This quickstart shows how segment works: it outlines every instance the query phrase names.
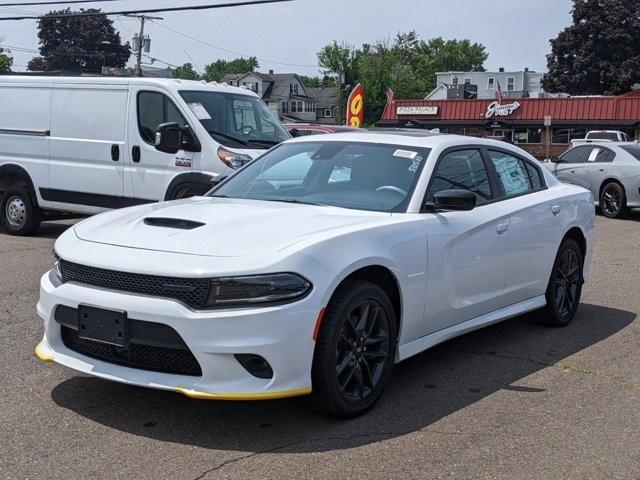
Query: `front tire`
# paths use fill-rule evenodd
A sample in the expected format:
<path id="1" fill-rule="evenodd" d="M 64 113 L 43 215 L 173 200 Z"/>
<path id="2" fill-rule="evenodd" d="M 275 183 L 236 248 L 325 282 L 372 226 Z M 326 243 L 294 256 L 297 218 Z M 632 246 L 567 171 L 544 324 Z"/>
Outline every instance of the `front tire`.
<path id="1" fill-rule="evenodd" d="M 600 207 L 603 215 L 609 218 L 621 218 L 627 213 L 626 202 L 626 197 L 624 189 L 618 182 L 608 182 L 602 189 L 600 197 Z"/>
<path id="2" fill-rule="evenodd" d="M 32 234 L 38 229 L 42 220 L 42 213 L 39 207 L 33 203 L 26 185 L 9 187 L 4 193 L 0 205 L 0 210 L 2 217 L 2 223 L 7 233 L 16 236 L 24 236 Z"/>
<path id="3" fill-rule="evenodd" d="M 348 281 L 333 296 L 326 310 L 314 354 L 312 372 L 313 394 L 312 399 L 315 408 L 335 416 L 346 417 L 355 417 L 368 411 L 380 397 L 390 376 L 396 352 L 397 325 L 395 312 L 387 294 L 375 284 L 364 281 Z"/>
<path id="4" fill-rule="evenodd" d="M 567 326 L 574 318 L 580 302 L 583 282 L 583 268 L 584 260 L 582 252 L 577 242 L 569 237 L 562 242 L 556 257 L 546 293 L 547 305 L 541 309 L 532 313 L 534 319 L 543 324 L 556 327 Z"/>

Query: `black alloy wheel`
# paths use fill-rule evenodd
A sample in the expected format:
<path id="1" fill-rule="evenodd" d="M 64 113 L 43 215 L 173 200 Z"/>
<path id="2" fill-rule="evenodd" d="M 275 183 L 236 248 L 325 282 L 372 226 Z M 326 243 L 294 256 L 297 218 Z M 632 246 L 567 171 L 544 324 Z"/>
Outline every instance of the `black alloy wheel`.
<path id="1" fill-rule="evenodd" d="M 580 302 L 583 282 L 583 268 L 584 260 L 582 252 L 576 241 L 570 238 L 566 238 L 561 245 L 556 258 L 546 293 L 547 305 L 543 308 L 531 314 L 541 323 L 553 326 L 564 326 L 569 324 L 575 316 Z"/>
<path id="2" fill-rule="evenodd" d="M 600 205 L 603 215 L 609 218 L 619 218 L 623 216 L 626 211 L 626 198 L 624 190 L 622 186 L 615 182 L 610 182 L 603 187 L 600 200 Z"/>
<path id="3" fill-rule="evenodd" d="M 335 416 L 350 417 L 361 415 L 370 409 L 381 395 L 388 381 L 395 358 L 397 329 L 395 312 L 387 294 L 377 285 L 364 281 L 348 281 L 333 296 L 326 310 L 315 349 L 312 372 L 313 393 L 311 399 L 315 408 Z"/>
<path id="4" fill-rule="evenodd" d="M 344 397 L 355 403 L 366 401 L 375 391 L 382 378 L 390 351 L 390 344 L 389 321 L 381 304 L 376 299 L 366 299 L 358 304 L 347 314 L 345 318 L 337 351 L 336 366 L 336 374 L 340 390 Z"/>

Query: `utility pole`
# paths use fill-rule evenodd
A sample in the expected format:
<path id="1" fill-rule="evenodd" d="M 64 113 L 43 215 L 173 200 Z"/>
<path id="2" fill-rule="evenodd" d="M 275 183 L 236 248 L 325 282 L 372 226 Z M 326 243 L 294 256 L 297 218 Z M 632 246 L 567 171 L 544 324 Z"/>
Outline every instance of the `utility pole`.
<path id="1" fill-rule="evenodd" d="M 133 15 L 126 15 L 126 16 L 140 19 L 140 30 L 137 39 L 135 35 L 132 43 L 133 49 L 136 54 L 136 63 L 134 75 L 137 77 L 142 77 L 142 65 L 141 67 L 143 51 L 150 52 L 150 39 L 145 37 L 145 24 L 146 20 L 163 20 L 163 18 L 143 15 Z"/>

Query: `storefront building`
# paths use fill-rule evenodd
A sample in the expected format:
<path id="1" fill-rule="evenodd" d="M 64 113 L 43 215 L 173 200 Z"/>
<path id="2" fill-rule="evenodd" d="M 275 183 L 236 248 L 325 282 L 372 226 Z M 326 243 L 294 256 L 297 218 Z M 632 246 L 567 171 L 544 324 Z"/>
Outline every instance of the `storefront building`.
<path id="1" fill-rule="evenodd" d="M 443 133 L 501 139 L 518 145 L 539 159 L 562 154 L 569 146 L 571 140 L 584 138 L 589 130 L 619 130 L 628 134 L 630 138 L 640 139 L 640 90 L 617 96 L 604 96 L 557 98 L 528 98 L 498 101 L 486 100 L 394 100 L 387 104 L 382 119 L 376 124 L 381 127 L 392 127 L 438 129 Z"/>

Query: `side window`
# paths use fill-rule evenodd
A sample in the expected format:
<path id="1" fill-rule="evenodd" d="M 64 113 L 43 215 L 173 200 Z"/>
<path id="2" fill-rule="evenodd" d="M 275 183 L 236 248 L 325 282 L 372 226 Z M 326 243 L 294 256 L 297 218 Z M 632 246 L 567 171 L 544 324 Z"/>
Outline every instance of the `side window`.
<path id="1" fill-rule="evenodd" d="M 614 152 L 606 148 L 600 147 L 595 147 L 588 158 L 588 162 L 603 163 L 607 163 L 612 162 L 615 156 Z"/>
<path id="2" fill-rule="evenodd" d="M 542 187 L 542 182 L 538 170 L 527 162 L 519 158 L 504 152 L 494 151 L 490 150 L 488 153 L 491 161 L 495 169 L 499 182 L 506 197 L 512 196 L 534 191 Z"/>
<path id="3" fill-rule="evenodd" d="M 488 202 L 492 198 L 492 194 L 488 176 L 480 151 L 476 149 L 470 149 L 466 150 L 457 150 L 446 154 L 441 158 L 433 175 L 432 182 L 427 195 L 427 201 L 432 202 L 435 194 L 439 191 L 450 189 L 465 189 L 474 192 L 478 198 L 478 205 Z"/>
<path id="4" fill-rule="evenodd" d="M 570 164 L 579 163 L 585 163 L 587 160 L 593 148 L 594 147 L 588 146 L 579 146 L 568 151 L 559 157 L 562 163 L 572 163 Z"/>
<path id="5" fill-rule="evenodd" d="M 138 95 L 138 123 L 140 135 L 145 142 L 152 144 L 155 142 L 155 133 L 158 126 L 163 123 L 172 122 L 176 122 L 184 126 L 186 121 L 173 102 L 164 94 L 157 92 L 140 92 Z"/>

